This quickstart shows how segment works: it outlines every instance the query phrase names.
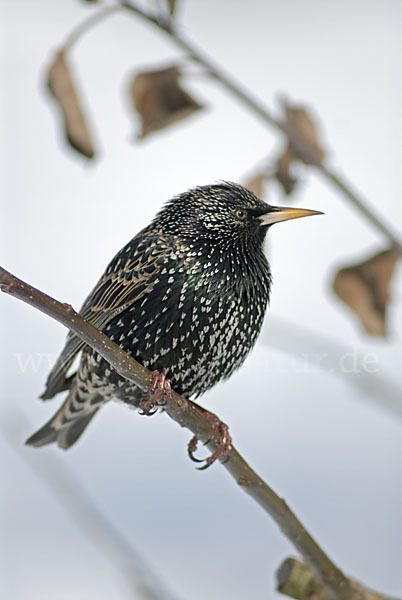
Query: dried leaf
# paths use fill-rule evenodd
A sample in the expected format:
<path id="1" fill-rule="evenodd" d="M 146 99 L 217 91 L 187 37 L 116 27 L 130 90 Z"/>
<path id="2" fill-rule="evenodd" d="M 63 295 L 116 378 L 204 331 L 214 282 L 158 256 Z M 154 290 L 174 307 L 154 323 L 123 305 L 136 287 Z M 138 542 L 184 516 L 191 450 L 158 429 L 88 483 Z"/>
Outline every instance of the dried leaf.
<path id="1" fill-rule="evenodd" d="M 278 182 L 282 187 L 286 195 L 290 195 L 293 191 L 298 182 L 298 179 L 292 176 L 291 171 L 292 163 L 293 165 L 294 155 L 289 145 L 277 161 L 277 168 L 274 175 Z"/>
<path id="2" fill-rule="evenodd" d="M 299 180 L 292 175 L 292 167 L 295 162 L 300 161 L 309 165 L 316 164 L 320 164 L 325 157 L 325 153 L 318 139 L 316 126 L 312 118 L 307 109 L 301 106 L 292 105 L 282 99 L 282 103 L 285 114 L 285 124 L 288 134 L 288 145 L 277 160 L 277 168 L 274 176 L 282 187 L 286 195 L 290 195 L 293 192 Z"/>
<path id="3" fill-rule="evenodd" d="M 169 9 L 170 15 L 173 15 L 174 14 L 177 2 L 177 0 L 167 0 Z"/>
<path id="4" fill-rule="evenodd" d="M 282 104 L 285 112 L 286 124 L 289 130 L 289 144 L 298 160 L 310 165 L 321 163 L 325 157 L 325 153 L 318 138 L 317 127 L 312 117 L 306 108 L 302 106 L 292 105 L 283 100 Z M 300 143 L 296 144 L 291 140 L 296 136 Z"/>
<path id="5" fill-rule="evenodd" d="M 66 137 L 69 143 L 75 150 L 89 158 L 94 158 L 95 152 L 89 131 L 80 101 L 75 88 L 71 72 L 66 62 L 63 52 L 59 52 L 49 70 L 48 75 L 48 88 L 62 111 Z"/>
<path id="6" fill-rule="evenodd" d="M 265 173 L 258 173 L 253 177 L 249 179 L 244 183 L 244 187 L 245 187 L 251 191 L 259 198 L 263 198 L 263 189 L 265 177 Z"/>
<path id="7" fill-rule="evenodd" d="M 389 288 L 391 280 L 397 262 L 401 255 L 397 250 L 387 250 L 357 265 L 341 269 L 334 277 L 333 288 L 337 296 L 351 308 L 357 315 L 366 331 L 371 334 L 386 336 L 386 310 L 389 299 Z"/>
<path id="8" fill-rule="evenodd" d="M 178 68 L 174 66 L 162 70 L 138 73 L 135 77 L 131 87 L 132 101 L 141 118 L 142 124 L 142 130 L 138 137 L 143 138 L 150 133 L 162 129 L 191 115 L 203 107 L 179 86 L 179 79 L 181 74 Z"/>

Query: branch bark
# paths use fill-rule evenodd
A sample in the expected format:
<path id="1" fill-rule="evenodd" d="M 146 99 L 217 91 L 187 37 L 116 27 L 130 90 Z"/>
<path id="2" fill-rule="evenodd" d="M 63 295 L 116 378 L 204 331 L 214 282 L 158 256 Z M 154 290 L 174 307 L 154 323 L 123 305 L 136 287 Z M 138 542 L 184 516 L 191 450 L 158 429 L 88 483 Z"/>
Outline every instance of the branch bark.
<path id="1" fill-rule="evenodd" d="M 372 600 L 361 590 L 356 590 L 349 580 L 325 553 L 290 509 L 284 499 L 280 498 L 251 468 L 233 446 L 229 459 L 223 465 L 239 486 L 248 494 L 272 517 L 283 533 L 301 555 L 332 598 L 339 600 Z M 16 277 L 4 269 L 0 267 L 0 290 L 38 309 L 67 327 L 109 362 L 112 367 L 123 377 L 133 382 L 144 391 L 148 391 L 152 381 L 152 373 L 128 355 L 115 343 L 85 320 L 68 304 L 63 304 L 50 297 Z M 216 441 L 210 438 L 213 428 L 204 417 L 183 397 L 173 391 L 171 398 L 164 407 L 165 412 L 180 425 L 187 428 L 209 447 L 213 451 L 217 449 Z"/>

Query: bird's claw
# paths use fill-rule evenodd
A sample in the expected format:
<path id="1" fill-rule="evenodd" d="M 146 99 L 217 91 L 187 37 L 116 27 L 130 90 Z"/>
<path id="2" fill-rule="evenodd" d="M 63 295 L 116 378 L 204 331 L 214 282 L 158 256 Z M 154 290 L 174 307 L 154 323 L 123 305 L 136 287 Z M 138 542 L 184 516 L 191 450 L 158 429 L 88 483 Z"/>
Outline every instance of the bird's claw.
<path id="1" fill-rule="evenodd" d="M 205 470 L 215 462 L 219 458 L 224 457 L 223 463 L 229 459 L 232 448 L 232 442 L 228 426 L 220 420 L 217 416 L 210 412 L 195 405 L 195 406 L 212 425 L 212 430 L 211 434 L 204 445 L 213 439 L 217 442 L 217 447 L 213 454 L 203 460 L 193 456 L 197 449 L 199 439 L 196 435 L 191 439 L 188 445 L 188 455 L 193 462 L 204 463 L 202 467 L 197 467 L 198 470 Z"/>
<path id="2" fill-rule="evenodd" d="M 155 370 L 153 373 L 153 379 L 149 393 L 144 394 L 140 402 L 140 414 L 143 415 L 150 416 L 156 413 L 159 406 L 164 406 L 171 397 L 172 391 L 170 381 L 164 370 L 159 371 Z"/>

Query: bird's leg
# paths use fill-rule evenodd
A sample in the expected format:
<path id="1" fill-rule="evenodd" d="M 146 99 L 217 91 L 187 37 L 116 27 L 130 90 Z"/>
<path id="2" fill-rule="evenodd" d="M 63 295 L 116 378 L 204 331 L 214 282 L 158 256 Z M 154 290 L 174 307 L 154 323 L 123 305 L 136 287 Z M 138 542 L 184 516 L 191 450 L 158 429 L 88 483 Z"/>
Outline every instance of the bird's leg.
<path id="1" fill-rule="evenodd" d="M 199 470 L 204 470 L 214 463 L 217 459 L 223 455 L 228 461 L 232 447 L 232 442 L 228 426 L 224 423 L 213 413 L 203 408 L 194 402 L 189 401 L 198 412 L 201 413 L 212 426 L 212 432 L 206 443 L 213 439 L 217 442 L 217 448 L 213 454 L 205 459 L 199 459 L 194 456 L 199 441 L 196 435 L 190 441 L 188 445 L 188 452 L 190 459 L 196 462 L 202 462 L 206 463 L 202 467 L 198 467 Z"/>
<path id="2" fill-rule="evenodd" d="M 153 380 L 148 393 L 144 394 L 140 402 L 140 414 L 149 416 L 154 414 L 157 410 L 158 406 L 163 406 L 170 397 L 172 392 L 170 380 L 167 376 L 164 370 L 159 371 L 155 370 L 153 373 Z"/>

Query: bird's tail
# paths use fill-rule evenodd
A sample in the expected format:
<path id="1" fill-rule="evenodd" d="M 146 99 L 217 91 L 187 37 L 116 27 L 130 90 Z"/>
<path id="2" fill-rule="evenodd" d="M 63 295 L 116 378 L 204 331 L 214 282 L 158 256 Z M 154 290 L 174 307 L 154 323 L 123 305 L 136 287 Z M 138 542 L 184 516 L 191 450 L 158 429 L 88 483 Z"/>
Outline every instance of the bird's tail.
<path id="1" fill-rule="evenodd" d="M 96 403 L 96 398 L 92 398 L 83 402 L 77 397 L 75 388 L 69 394 L 61 407 L 53 417 L 45 425 L 26 440 L 25 444 L 35 447 L 40 447 L 52 443 L 56 443 L 61 449 L 67 449 L 75 443 L 78 439 L 103 402 L 101 398 Z"/>

